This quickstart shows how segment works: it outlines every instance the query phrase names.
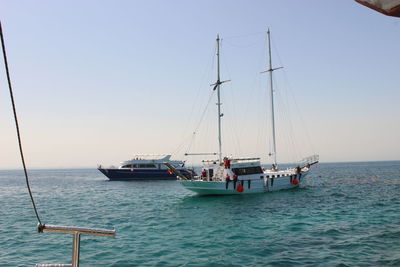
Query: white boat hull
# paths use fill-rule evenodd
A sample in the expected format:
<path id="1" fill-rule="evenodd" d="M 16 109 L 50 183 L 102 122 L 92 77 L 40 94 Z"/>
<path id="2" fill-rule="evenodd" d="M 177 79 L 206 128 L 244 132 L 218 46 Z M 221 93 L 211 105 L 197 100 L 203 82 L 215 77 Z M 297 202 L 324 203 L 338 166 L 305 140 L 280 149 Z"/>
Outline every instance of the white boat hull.
<path id="1" fill-rule="evenodd" d="M 236 188 L 235 190 L 233 181 L 229 181 L 227 189 L 226 182 L 216 181 L 188 180 L 180 180 L 181 185 L 187 189 L 192 191 L 200 195 L 233 195 L 263 193 L 291 189 L 299 187 L 301 183 L 304 179 L 308 172 L 303 172 L 298 184 L 293 184 L 289 176 L 276 178 L 265 178 L 257 180 L 250 180 L 250 185 L 248 180 L 243 180 L 243 189 L 242 193 L 237 190 L 238 185 L 242 182 L 240 179 L 236 184 Z"/>

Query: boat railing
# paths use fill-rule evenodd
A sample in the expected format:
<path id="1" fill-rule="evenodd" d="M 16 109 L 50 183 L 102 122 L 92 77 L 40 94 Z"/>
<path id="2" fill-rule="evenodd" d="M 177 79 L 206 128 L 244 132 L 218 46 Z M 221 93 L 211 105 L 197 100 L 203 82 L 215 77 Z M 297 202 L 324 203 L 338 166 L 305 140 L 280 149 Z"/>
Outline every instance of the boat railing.
<path id="1" fill-rule="evenodd" d="M 310 156 L 302 159 L 300 162 L 300 164 L 305 165 L 309 164 L 311 165 L 317 163 L 319 160 L 319 155 L 315 154 L 315 155 Z"/>
<path id="2" fill-rule="evenodd" d="M 38 224 L 37 228 L 39 233 L 58 233 L 73 234 L 73 239 L 72 260 L 72 264 L 37 264 L 36 267 L 79 267 L 80 245 L 80 235 L 90 235 L 110 237 L 115 237 L 117 231 L 113 230 L 91 228 L 87 228 L 66 226 L 50 225 L 44 225 Z"/>
<path id="3" fill-rule="evenodd" d="M 233 158 L 232 157 L 231 162 L 237 162 L 242 161 L 240 162 L 245 161 L 260 161 L 260 158 Z"/>
<path id="4" fill-rule="evenodd" d="M 289 174 L 294 172 L 295 170 L 295 168 L 289 168 L 289 167 L 285 169 L 264 169 L 262 170 L 266 173 L 279 174 Z"/>
<path id="5" fill-rule="evenodd" d="M 219 162 L 218 158 L 217 160 L 202 160 L 203 163 L 209 163 L 218 164 Z"/>
<path id="6" fill-rule="evenodd" d="M 129 161 L 136 160 L 159 160 L 163 159 L 168 160 L 172 157 L 171 156 L 170 154 L 137 154 Z"/>

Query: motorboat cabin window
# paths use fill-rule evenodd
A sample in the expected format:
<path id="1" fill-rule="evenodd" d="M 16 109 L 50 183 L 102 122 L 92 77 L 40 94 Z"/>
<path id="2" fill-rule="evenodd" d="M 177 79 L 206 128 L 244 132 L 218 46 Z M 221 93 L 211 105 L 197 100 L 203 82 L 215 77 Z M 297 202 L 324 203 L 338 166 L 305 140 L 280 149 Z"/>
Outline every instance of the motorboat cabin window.
<path id="1" fill-rule="evenodd" d="M 132 165 L 125 165 L 120 168 L 132 168 Z"/>
<path id="2" fill-rule="evenodd" d="M 237 168 L 233 168 L 232 171 L 233 171 L 235 175 L 243 175 L 258 174 L 262 174 L 263 172 L 261 166 L 257 166 L 253 167 L 249 167 Z"/>
<path id="3" fill-rule="evenodd" d="M 155 164 L 138 164 L 138 167 L 141 168 L 156 168 Z"/>

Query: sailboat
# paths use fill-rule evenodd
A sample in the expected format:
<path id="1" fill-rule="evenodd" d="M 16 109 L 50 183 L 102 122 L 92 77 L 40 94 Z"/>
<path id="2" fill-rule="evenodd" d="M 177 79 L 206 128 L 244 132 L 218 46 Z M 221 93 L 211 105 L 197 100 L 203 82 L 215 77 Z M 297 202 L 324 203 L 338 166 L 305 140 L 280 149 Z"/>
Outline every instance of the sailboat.
<path id="1" fill-rule="evenodd" d="M 221 105 L 220 88 L 222 84 L 229 81 L 220 81 L 220 39 L 217 35 L 217 82 L 211 85 L 214 86 L 213 90 L 217 90 L 218 124 L 218 153 L 205 153 L 185 154 L 188 155 L 218 155 L 218 159 L 212 160 L 203 160 L 203 167 L 200 175 L 193 178 L 186 176 L 169 163 L 165 163 L 177 176 L 179 181 L 183 187 L 201 195 L 222 195 L 243 194 L 262 193 L 295 188 L 300 186 L 306 176 L 310 171 L 311 165 L 318 163 L 319 157 L 315 155 L 303 159 L 299 165 L 293 168 L 289 168 L 280 170 L 277 165 L 275 131 L 274 105 L 273 72 L 283 67 L 273 68 L 272 65 L 270 31 L 268 30 L 267 35 L 269 47 L 269 69 L 262 73 L 269 73 L 270 79 L 271 122 L 272 135 L 273 143 L 271 155 L 273 158 L 272 168 L 268 169 L 263 168 L 261 164 L 260 158 L 248 158 L 222 157 L 221 120 Z"/>

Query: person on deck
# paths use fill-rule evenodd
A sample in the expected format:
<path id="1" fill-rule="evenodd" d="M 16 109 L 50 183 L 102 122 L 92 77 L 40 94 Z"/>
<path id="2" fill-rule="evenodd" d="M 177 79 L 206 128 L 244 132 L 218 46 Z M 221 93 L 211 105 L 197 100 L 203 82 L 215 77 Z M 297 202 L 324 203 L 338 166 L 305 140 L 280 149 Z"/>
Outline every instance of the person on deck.
<path id="1" fill-rule="evenodd" d="M 298 176 L 299 181 L 301 177 L 301 170 L 300 166 L 297 166 L 296 169 L 296 173 Z"/>
<path id="2" fill-rule="evenodd" d="M 273 163 L 271 168 L 273 171 L 277 170 L 277 166 L 274 164 Z"/>

